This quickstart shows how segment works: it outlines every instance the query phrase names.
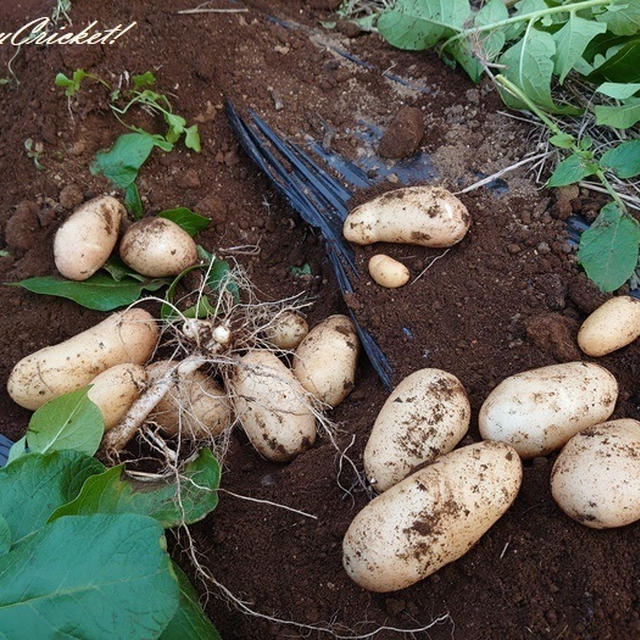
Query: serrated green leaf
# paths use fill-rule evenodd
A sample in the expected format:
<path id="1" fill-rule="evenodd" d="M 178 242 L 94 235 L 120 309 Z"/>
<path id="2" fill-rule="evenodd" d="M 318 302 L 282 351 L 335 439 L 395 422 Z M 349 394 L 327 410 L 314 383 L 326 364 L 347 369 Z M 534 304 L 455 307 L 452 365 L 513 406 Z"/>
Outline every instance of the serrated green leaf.
<path id="1" fill-rule="evenodd" d="M 134 638 L 138 640 L 151 640 L 158 637 L 173 617 L 178 607 L 179 590 L 166 549 L 166 541 L 161 527 L 155 520 L 134 514 L 95 514 L 91 516 L 65 517 L 47 525 L 0 557 L 0 630 L 2 637 L 13 640 L 59 640 L 111 638 Z"/>
<path id="2" fill-rule="evenodd" d="M 640 227 L 634 219 L 622 213 L 614 203 L 610 203 L 602 208 L 595 222 L 582 235 L 580 240 L 577 258 L 589 277 L 602 291 L 609 292 L 615 290 L 625 283 L 635 270 L 638 259 L 638 248 L 640 241 Z"/>
<path id="3" fill-rule="evenodd" d="M 77 69 L 72 73 L 72 78 L 68 78 L 64 73 L 58 73 L 55 78 L 55 83 L 57 86 L 65 88 L 65 97 L 71 97 L 78 91 L 79 91 L 82 80 L 87 76 L 86 72 L 82 69 Z"/>
<path id="4" fill-rule="evenodd" d="M 594 107 L 595 118 L 597 125 L 604 125 L 619 129 L 625 129 L 630 127 L 640 121 L 640 98 L 630 98 L 622 104 L 617 106 L 610 106 L 598 105 Z"/>
<path id="5" fill-rule="evenodd" d="M 175 223 L 192 236 L 208 227 L 210 223 L 209 219 L 196 213 L 185 207 L 178 207 L 180 208 L 168 209 L 160 212 L 156 216 L 168 219 Z"/>
<path id="6" fill-rule="evenodd" d="M 559 148 L 567 149 L 571 148 L 575 141 L 573 135 L 564 133 L 554 135 L 549 138 L 549 143 Z"/>
<path id="7" fill-rule="evenodd" d="M 132 75 L 133 89 L 138 90 L 155 85 L 156 80 L 154 75 L 151 71 L 147 71 L 142 74 Z"/>
<path id="8" fill-rule="evenodd" d="M 594 162 L 586 160 L 577 154 L 573 154 L 561 162 L 560 162 L 549 179 L 546 186 L 551 187 L 557 187 L 564 186 L 578 182 L 586 177 L 595 173 L 598 167 Z"/>
<path id="9" fill-rule="evenodd" d="M 600 162 L 601 166 L 609 169 L 616 173 L 617 177 L 625 179 L 640 175 L 640 139 L 636 139 L 624 142 L 611 149 L 601 156 Z"/>
<path id="10" fill-rule="evenodd" d="M 608 30 L 617 35 L 628 36 L 640 32 L 640 4 L 635 0 L 613 0 L 604 13 L 596 15 L 596 20 L 606 23 Z"/>
<path id="11" fill-rule="evenodd" d="M 623 100 L 630 98 L 640 90 L 640 83 L 622 83 L 604 82 L 595 90 L 600 93 L 616 99 Z"/>
<path id="12" fill-rule="evenodd" d="M 0 513 L 0 555 L 3 555 L 8 552 L 11 547 L 12 541 L 12 534 L 8 523 L 6 519 Z"/>
<path id="13" fill-rule="evenodd" d="M 165 112 L 163 115 L 168 126 L 168 130 L 165 137 L 169 142 L 174 144 L 177 142 L 184 131 L 186 124 L 186 120 L 182 117 L 175 114 Z"/>

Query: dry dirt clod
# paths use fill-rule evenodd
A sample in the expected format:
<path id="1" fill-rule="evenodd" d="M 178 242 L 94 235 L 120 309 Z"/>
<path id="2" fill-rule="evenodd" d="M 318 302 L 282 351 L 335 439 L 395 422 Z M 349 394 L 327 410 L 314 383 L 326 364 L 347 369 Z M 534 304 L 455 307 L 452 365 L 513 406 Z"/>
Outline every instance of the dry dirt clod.
<path id="1" fill-rule="evenodd" d="M 378 148 L 379 155 L 384 158 L 395 159 L 403 158 L 413 154 L 417 149 L 421 141 L 424 134 L 424 121 L 422 112 L 419 109 L 411 107 L 404 107 L 399 110 L 384 134 L 381 139 Z"/>

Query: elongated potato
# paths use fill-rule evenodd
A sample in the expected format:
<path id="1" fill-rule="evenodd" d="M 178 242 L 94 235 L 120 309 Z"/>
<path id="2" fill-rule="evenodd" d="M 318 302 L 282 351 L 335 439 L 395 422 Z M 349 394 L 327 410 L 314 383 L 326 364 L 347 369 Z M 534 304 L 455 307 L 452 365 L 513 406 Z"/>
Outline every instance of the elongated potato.
<path id="1" fill-rule="evenodd" d="M 280 349 L 287 350 L 292 350 L 296 348 L 309 332 L 309 327 L 307 322 L 299 315 L 293 312 L 285 311 L 277 316 L 264 331 L 265 337 L 268 341 Z"/>
<path id="2" fill-rule="evenodd" d="M 380 242 L 404 243 L 437 248 L 449 247 L 461 241 L 468 231 L 470 224 L 470 216 L 464 204 L 449 192 L 441 187 L 421 186 L 413 186 L 390 191 L 356 208 L 346 217 L 343 228 L 343 235 L 348 241 L 363 245 Z"/>
<path id="3" fill-rule="evenodd" d="M 608 300 L 589 315 L 580 328 L 577 340 L 582 351 L 589 356 L 596 357 L 602 356 L 628 345 L 640 336 L 640 300 L 629 296 L 617 296 Z"/>
<path id="4" fill-rule="evenodd" d="M 409 271 L 405 265 L 389 256 L 382 254 L 376 254 L 370 258 L 368 265 L 368 269 L 371 276 L 376 283 L 387 288 L 397 288 L 402 286 L 407 283 L 410 277 Z"/>
<path id="5" fill-rule="evenodd" d="M 556 502 L 567 515 L 586 526 L 599 529 L 623 526 L 640 519 L 640 422 L 632 419 L 619 419 L 592 426 L 579 432 L 569 440 L 554 463 L 551 475 L 551 491 Z"/>
<path id="6" fill-rule="evenodd" d="M 503 441 L 513 446 L 522 458 L 528 458 L 545 455 L 559 448 L 577 432 L 587 427 L 604 421 L 612 414 L 617 400 L 618 386 L 616 379 L 608 370 L 596 364 L 583 362 L 570 362 L 540 368 L 520 373 L 505 379 L 489 395 L 482 406 L 479 415 L 479 426 L 482 437 L 489 440 Z"/>
<path id="7" fill-rule="evenodd" d="M 115 247 L 122 219 L 126 212 L 123 205 L 111 196 L 100 196 L 80 205 L 57 230 L 54 240 L 54 259 L 56 267 L 63 276 L 69 279 L 79 281 L 85 280 L 95 273 L 104 264 Z"/>
<path id="8" fill-rule="evenodd" d="M 330 316 L 314 327 L 296 349 L 293 365 L 293 372 L 304 388 L 322 402 L 334 407 L 344 400 L 354 387 L 356 366 L 359 348 L 359 341 L 353 324 L 347 316 L 338 314 Z"/>
<path id="9" fill-rule="evenodd" d="M 432 574 L 445 565 L 462 557 L 506 511 L 517 495 L 522 479 L 521 462 L 516 452 L 505 443 L 481 442 L 448 453 L 389 489 L 365 506 L 356 516 L 349 527 L 343 541 L 343 565 L 350 577 L 363 588 L 377 592 L 387 592 L 405 588 Z"/>
<path id="10" fill-rule="evenodd" d="M 129 408 L 145 388 L 147 377 L 144 367 L 133 363 L 124 363 L 112 367 L 101 373 L 91 381 L 91 388 L 88 393 L 88 398 L 97 405 L 102 414 L 105 432 L 114 427 L 124 416 Z"/>
<path id="11" fill-rule="evenodd" d="M 156 406 L 149 418 L 161 427 L 167 435 L 174 436 L 178 434 L 180 428 L 182 437 L 193 439 L 204 439 L 217 436 L 225 430 L 231 423 L 230 401 L 221 387 L 210 377 L 198 370 L 178 380 Z M 170 361 L 156 361 L 146 367 L 150 382 L 156 382 L 176 365 Z"/>
<path id="12" fill-rule="evenodd" d="M 158 338 L 158 331 L 151 315 L 142 309 L 136 308 L 113 314 L 95 326 L 57 345 L 46 347 L 20 360 L 14 367 L 8 379 L 7 388 L 10 397 L 18 404 L 30 410 L 35 410 L 51 399 L 84 386 L 106 369 L 127 362 L 143 364 L 152 353 Z"/>
<path id="13" fill-rule="evenodd" d="M 364 466 L 367 478 L 377 492 L 384 492 L 410 474 L 413 469 L 451 451 L 467 432 L 470 420 L 470 405 L 463 386 L 455 376 L 442 370 L 427 368 L 413 373 L 400 382 L 386 401 L 376 419 L 364 452 Z"/>
<path id="14" fill-rule="evenodd" d="M 254 447 L 263 457 L 276 462 L 289 461 L 312 445 L 316 436 L 315 418 L 305 401 L 305 391 L 288 368 L 274 355 L 268 351 L 253 350 L 248 352 L 241 360 L 237 368 L 233 385 L 235 412 L 247 436 Z"/>
<path id="15" fill-rule="evenodd" d="M 186 268 L 193 265 L 197 262 L 197 252 L 195 242 L 191 236 L 175 223 L 167 219 L 159 217 L 151 217 L 140 220 L 129 227 L 122 239 L 120 245 L 120 256 L 125 263 L 139 273 L 149 277 L 163 277 L 177 275 Z"/>

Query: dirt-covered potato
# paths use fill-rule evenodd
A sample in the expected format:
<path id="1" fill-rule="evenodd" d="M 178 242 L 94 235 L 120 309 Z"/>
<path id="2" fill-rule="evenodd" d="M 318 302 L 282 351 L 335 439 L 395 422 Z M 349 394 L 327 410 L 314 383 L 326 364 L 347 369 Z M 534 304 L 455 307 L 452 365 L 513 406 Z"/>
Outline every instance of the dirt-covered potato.
<path id="1" fill-rule="evenodd" d="M 273 461 L 280 462 L 289 461 L 312 445 L 316 436 L 315 419 L 306 399 L 306 393 L 291 371 L 271 352 L 264 350 L 248 351 L 237 366 L 233 386 L 235 413 L 251 443 L 262 456 Z"/>
<path id="2" fill-rule="evenodd" d="M 614 410 L 618 394 L 618 385 L 616 379 L 608 370 L 594 363 L 570 362 L 540 368 L 519 373 L 504 380 L 491 392 L 480 409 L 479 418 L 480 433 L 484 439 L 503 441 L 513 446 L 522 458 L 528 458 L 545 455 L 559 448 L 580 430 L 608 419 Z"/>
<path id="3" fill-rule="evenodd" d="M 357 207 L 347 215 L 343 228 L 343 235 L 348 241 L 363 245 L 379 242 L 403 243 L 438 248 L 449 247 L 459 242 L 466 234 L 469 228 L 471 219 L 467 210 L 463 203 L 444 188 L 428 186 L 413 186 L 390 191 Z"/>
<path id="4" fill-rule="evenodd" d="M 408 475 L 419 465 L 430 462 L 453 449 L 467 432 L 470 419 L 470 405 L 465 391 L 459 380 L 451 374 L 438 369 L 426 368 L 413 373 L 400 382 L 386 401 L 376 419 L 364 452 L 364 466 L 367 479 L 378 492 L 385 491 Z"/>
<path id="5" fill-rule="evenodd" d="M 159 217 L 150 217 L 138 221 L 130 226 L 122 238 L 119 250 L 122 260 L 129 266 L 140 274 L 150 277 L 163 277 L 176 275 L 186 268 L 196 263 L 197 259 L 197 253 L 195 241 L 190 235 L 175 223 L 167 219 Z"/>
<path id="6" fill-rule="evenodd" d="M 113 314 L 95 326 L 59 344 L 47 347 L 25 357 L 15 365 L 8 379 L 7 388 L 10 397 L 18 404 L 30 410 L 35 410 L 51 399 L 87 385 L 100 373 L 111 367 L 128 362 L 138 364 L 144 363 L 154 350 L 158 337 L 158 330 L 152 316 L 142 309 L 136 308 Z"/>
<path id="7" fill-rule="evenodd" d="M 230 401 L 218 383 L 201 371 L 198 370 L 177 380 L 151 413 L 149 419 L 159 425 L 165 434 L 172 436 L 177 435 L 180 428 L 182 437 L 190 439 L 205 439 L 217 436 L 231 425 Z M 147 365 L 147 372 L 150 382 L 156 382 L 168 373 L 176 364 L 164 359 Z"/>
<path id="8" fill-rule="evenodd" d="M 103 419 L 105 432 L 110 430 L 123 418 L 129 408 L 146 387 L 147 376 L 143 366 L 132 363 L 125 363 L 111 367 L 94 378 L 91 382 L 91 387 L 88 393 L 88 398 L 97 405 L 101 412 Z"/>
<path id="9" fill-rule="evenodd" d="M 72 213 L 56 232 L 54 240 L 54 259 L 57 270 L 66 278 L 78 281 L 86 280 L 103 266 L 116 245 L 122 219 L 126 212 L 123 205 L 111 196 L 100 196 L 82 204 Z"/>
<path id="10" fill-rule="evenodd" d="M 582 351 L 589 356 L 596 357 L 602 356 L 628 345 L 640 336 L 640 300 L 629 296 L 617 296 L 608 300 L 589 315 L 580 328 L 577 340 Z"/>
<path id="11" fill-rule="evenodd" d="M 451 452 L 439 458 L 432 464 L 414 473 L 374 499 L 357 514 L 348 529 L 343 541 L 343 565 L 350 577 L 361 587 L 376 592 L 387 592 L 405 588 L 432 574 L 445 565 L 463 556 L 506 511 L 517 495 L 522 479 L 521 462 L 516 452 L 505 443 L 479 442 Z"/>
<path id="12" fill-rule="evenodd" d="M 314 327 L 296 349 L 293 364 L 293 372 L 304 388 L 322 402 L 334 407 L 344 400 L 354 387 L 356 366 L 359 348 L 359 341 L 353 323 L 346 315 L 332 315 Z"/>
<path id="13" fill-rule="evenodd" d="M 640 519 L 640 422 L 632 419 L 619 419 L 592 426 L 574 435 L 564 447 L 556 460 L 551 473 L 551 489 L 553 497 L 560 507 L 568 516 L 589 527 L 599 529 L 623 526 Z"/>
<path id="14" fill-rule="evenodd" d="M 285 311 L 277 316 L 264 331 L 265 338 L 272 344 L 278 348 L 284 350 L 294 350 L 306 336 L 309 331 L 309 326 L 305 319 L 293 312 L 289 311 Z"/>
<path id="15" fill-rule="evenodd" d="M 408 268 L 403 264 L 387 255 L 383 254 L 376 254 L 369 259 L 368 266 L 369 273 L 374 281 L 381 286 L 388 288 L 397 288 L 402 286 L 408 282 L 410 275 Z"/>

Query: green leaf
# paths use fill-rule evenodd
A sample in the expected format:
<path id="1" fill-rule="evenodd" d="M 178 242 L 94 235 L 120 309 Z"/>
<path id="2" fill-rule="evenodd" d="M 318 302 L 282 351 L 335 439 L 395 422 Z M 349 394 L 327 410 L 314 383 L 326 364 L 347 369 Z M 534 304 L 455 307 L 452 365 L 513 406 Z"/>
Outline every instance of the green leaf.
<path id="1" fill-rule="evenodd" d="M 45 453 L 58 450 L 72 450 L 81 452 L 91 456 L 97 451 L 103 434 L 103 421 L 101 412 L 98 408 L 87 396 L 90 387 L 86 386 L 75 391 L 64 394 L 47 402 L 34 413 L 29 421 L 26 436 L 30 452 Z"/>
<path id="2" fill-rule="evenodd" d="M 56 86 L 65 88 L 65 96 L 70 97 L 74 95 L 80 88 L 81 82 L 87 75 L 85 71 L 81 69 L 76 69 L 73 73 L 72 78 L 68 78 L 64 73 L 58 73 L 55 78 L 55 82 Z"/>
<path id="3" fill-rule="evenodd" d="M 185 129 L 186 121 L 183 117 L 175 114 L 165 112 L 163 115 L 168 126 L 168 130 L 165 137 L 170 143 L 175 144 L 179 139 Z"/>
<path id="4" fill-rule="evenodd" d="M 640 82 L 640 38 L 637 37 L 627 42 L 622 46 L 614 47 L 606 51 L 606 56 L 602 60 L 598 55 L 594 59 L 595 68 L 587 79 L 595 83 L 600 83 L 604 81 L 608 81 L 618 83 L 635 83 Z"/>
<path id="5" fill-rule="evenodd" d="M 24 436 L 18 440 L 11 446 L 6 464 L 8 465 L 15 460 L 29 452 L 28 451 L 26 445 L 26 436 Z"/>
<path id="6" fill-rule="evenodd" d="M 14 541 L 22 539 L 43 527 L 54 510 L 75 498 L 88 478 L 104 470 L 104 466 L 93 457 L 76 451 L 66 450 L 46 454 L 30 453 L 0 469 L 0 515 L 4 516 L 12 533 Z"/>
<path id="7" fill-rule="evenodd" d="M 96 156 L 90 168 L 92 175 L 102 175 L 119 188 L 125 189 L 134 182 L 138 174 L 139 169 L 147 159 L 156 143 L 152 135 L 138 132 L 121 135 L 108 151 L 99 151 Z"/>
<path id="8" fill-rule="evenodd" d="M 60 297 L 72 300 L 85 308 L 102 311 L 108 311 L 128 305 L 140 298 L 143 291 L 155 291 L 168 284 L 168 279 L 155 279 L 140 281 L 127 276 L 116 282 L 107 274 L 98 272 L 84 281 L 70 281 L 51 276 L 34 277 L 15 283 L 6 283 L 12 286 L 19 286 L 33 293 Z"/>
<path id="9" fill-rule="evenodd" d="M 615 290 L 627 281 L 634 271 L 638 260 L 638 248 L 640 241 L 640 227 L 634 219 L 622 213 L 614 203 L 609 203 L 603 207 L 594 223 L 581 236 L 577 258 L 591 280 L 603 291 L 609 292 Z"/>
<path id="10" fill-rule="evenodd" d="M 157 638 L 173 617 L 178 607 L 179 590 L 166 549 L 166 542 L 160 525 L 152 519 L 134 514 L 96 515 L 62 518 L 46 526 L 0 558 L 0 632 L 4 638 L 15 640 L 45 640 L 114 638 L 133 638 L 140 640 Z"/>
<path id="11" fill-rule="evenodd" d="M 207 277 L 207 286 L 214 291 L 219 291 L 226 284 L 226 290 L 232 295 L 234 302 L 238 302 L 240 297 L 239 290 L 237 285 L 230 276 L 231 269 L 229 263 L 223 260 L 215 259 Z"/>
<path id="12" fill-rule="evenodd" d="M 143 213 L 143 208 L 138 189 L 136 184 L 133 182 L 125 188 L 125 206 L 128 211 L 132 213 L 135 219 L 140 219 Z"/>
<path id="13" fill-rule="evenodd" d="M 574 137 L 572 135 L 564 133 L 560 133 L 552 136 L 549 139 L 549 143 L 559 148 L 567 149 L 571 148 L 575 141 Z"/>
<path id="14" fill-rule="evenodd" d="M 201 149 L 201 145 L 200 138 L 198 130 L 198 125 L 196 124 L 184 129 L 185 137 L 185 146 L 193 150 L 197 153 L 200 153 Z"/>
<path id="15" fill-rule="evenodd" d="M 131 269 L 117 256 L 112 255 L 101 268 L 111 275 L 112 279 L 118 283 L 127 277 L 130 277 L 142 282 L 146 280 L 145 276 L 139 274 Z"/>
<path id="16" fill-rule="evenodd" d="M 211 223 L 209 219 L 196 213 L 185 207 L 181 207 L 162 211 L 156 216 L 168 219 L 175 223 L 192 236 L 204 229 Z"/>
<path id="17" fill-rule="evenodd" d="M 288 269 L 292 275 L 297 278 L 304 276 L 307 276 L 312 274 L 310 266 L 308 263 L 304 263 L 301 267 L 292 266 Z"/>
<path id="18" fill-rule="evenodd" d="M 621 83 L 605 82 L 598 87 L 596 91 L 615 99 L 624 100 L 630 98 L 640 90 L 640 83 Z"/>
<path id="19" fill-rule="evenodd" d="M 95 513 L 136 513 L 154 518 L 165 528 L 197 522 L 203 518 L 216 507 L 218 500 L 217 491 L 220 476 L 218 463 L 210 450 L 204 448 L 195 460 L 187 464 L 181 473 L 178 484 L 174 475 L 163 481 L 146 482 L 138 481 L 123 475 L 123 465 L 118 465 L 88 479 L 76 499 L 56 510 L 51 516 L 51 521 L 63 516 L 74 515 L 85 515 Z"/>
<path id="20" fill-rule="evenodd" d="M 137 91 L 144 88 L 149 87 L 154 85 L 156 81 L 155 77 L 152 72 L 147 71 L 142 74 L 133 75 L 132 79 L 133 85 L 133 90 Z"/>
<path id="21" fill-rule="evenodd" d="M 616 173 L 617 177 L 625 179 L 640 175 L 640 139 L 636 139 L 624 142 L 609 150 L 601 157 L 600 162 L 601 166 L 609 169 Z"/>
<path id="22" fill-rule="evenodd" d="M 198 269 L 202 269 L 202 265 L 192 265 L 187 267 L 179 274 L 178 274 L 170 284 L 165 294 L 165 299 L 167 303 L 173 304 L 175 300 L 175 292 L 179 283 L 184 277 L 184 276 L 193 271 Z M 160 314 L 162 320 L 168 320 L 176 316 L 176 313 L 172 307 L 168 304 L 163 303 Z"/>
<path id="23" fill-rule="evenodd" d="M 596 172 L 598 168 L 594 162 L 586 160 L 578 154 L 573 154 L 561 162 L 560 162 L 549 179 L 546 186 L 551 187 L 559 187 L 575 183 Z"/>
<path id="24" fill-rule="evenodd" d="M 8 552 L 11 547 L 12 539 L 12 534 L 8 523 L 6 519 L 0 514 L 0 556 Z"/>
<path id="25" fill-rule="evenodd" d="M 161 635 L 159 640 L 221 640 L 220 636 L 211 622 L 205 615 L 199 603 L 199 595 L 187 577 L 177 564 L 173 562 L 173 569 L 177 578 L 180 591 L 180 597 L 178 609 L 169 624 Z"/>
<path id="26" fill-rule="evenodd" d="M 520 0 L 515 6 L 513 17 L 519 17 L 521 20 L 508 25 L 505 31 L 506 40 L 511 41 L 516 40 L 526 29 L 529 21 L 525 16 L 528 14 L 535 13 L 549 9 L 544 0 Z"/>
<path id="27" fill-rule="evenodd" d="M 503 0 L 491 0 L 484 5 L 476 15 L 474 21 L 474 26 L 479 27 L 486 26 L 503 20 L 508 18 L 508 12 L 504 4 Z M 484 56 L 487 61 L 492 61 L 502 50 L 506 41 L 505 33 L 504 29 L 494 29 L 487 33 L 483 32 L 478 35 Z"/>
<path id="28" fill-rule="evenodd" d="M 608 30 L 617 35 L 621 35 L 625 36 L 632 35 L 640 31 L 640 4 L 635 0 L 615 0 L 607 7 L 607 11 L 596 16 L 596 20 L 606 23 Z"/>
<path id="29" fill-rule="evenodd" d="M 610 106 L 598 105 L 594 107 L 594 111 L 597 125 L 604 125 L 619 129 L 625 129 L 630 127 L 640 121 L 640 99 L 636 98 L 630 98 L 624 104 L 617 106 Z"/>

